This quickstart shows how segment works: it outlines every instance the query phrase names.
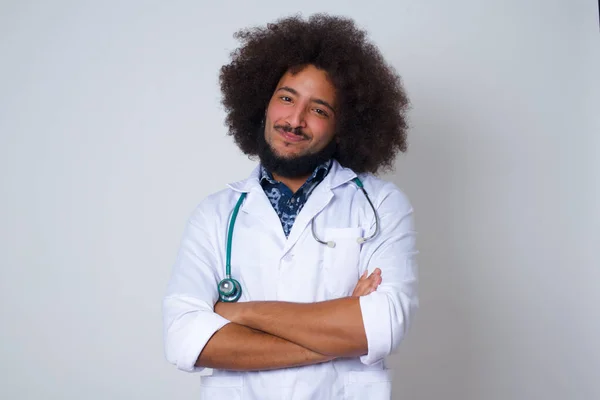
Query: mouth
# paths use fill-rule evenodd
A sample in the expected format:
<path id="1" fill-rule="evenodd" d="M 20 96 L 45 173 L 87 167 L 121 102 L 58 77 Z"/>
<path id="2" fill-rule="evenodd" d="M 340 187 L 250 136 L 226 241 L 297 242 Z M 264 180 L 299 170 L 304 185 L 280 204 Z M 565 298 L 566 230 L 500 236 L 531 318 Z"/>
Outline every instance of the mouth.
<path id="1" fill-rule="evenodd" d="M 275 128 L 278 133 L 283 137 L 285 141 L 293 143 L 297 143 L 305 140 L 307 139 L 304 134 L 303 136 L 302 134 L 298 135 L 292 132 L 286 131 L 280 128 Z"/>

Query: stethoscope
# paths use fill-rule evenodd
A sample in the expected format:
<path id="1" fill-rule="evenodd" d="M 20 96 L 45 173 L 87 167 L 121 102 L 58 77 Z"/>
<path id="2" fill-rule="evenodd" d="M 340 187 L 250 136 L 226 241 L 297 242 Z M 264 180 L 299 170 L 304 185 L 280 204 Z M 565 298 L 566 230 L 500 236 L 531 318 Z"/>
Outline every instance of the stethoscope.
<path id="1" fill-rule="evenodd" d="M 238 301 L 242 293 L 242 288 L 239 282 L 235 279 L 231 277 L 231 257 L 233 232 L 238 213 L 247 193 L 242 193 L 235 206 L 230 220 L 226 245 L 226 277 L 218 283 L 218 289 L 220 301 L 225 302 L 234 302 Z M 375 216 L 375 231 L 370 236 L 357 238 L 357 243 L 362 244 L 374 238 L 379 232 L 379 216 L 367 192 L 364 188 L 362 181 L 358 178 L 354 178 L 353 181 L 365 196 Z M 311 221 L 311 229 L 313 238 L 319 243 L 326 245 L 331 248 L 336 247 L 336 242 L 331 240 L 327 241 L 321 240 L 316 234 L 313 217 Z"/>

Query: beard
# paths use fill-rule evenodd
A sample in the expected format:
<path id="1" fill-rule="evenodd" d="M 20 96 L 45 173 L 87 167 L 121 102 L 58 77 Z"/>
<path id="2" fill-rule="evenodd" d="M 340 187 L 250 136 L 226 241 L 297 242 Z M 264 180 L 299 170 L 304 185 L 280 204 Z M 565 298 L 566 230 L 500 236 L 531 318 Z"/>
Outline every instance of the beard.
<path id="1" fill-rule="evenodd" d="M 336 143 L 333 139 L 321 150 L 317 152 L 303 155 L 288 157 L 284 157 L 277 155 L 273 149 L 267 142 L 265 138 L 264 125 L 258 135 L 259 144 L 258 147 L 258 156 L 262 165 L 270 172 L 286 178 L 298 178 L 307 176 L 312 174 L 317 167 L 332 158 L 336 150 Z M 298 135 L 304 135 L 300 130 L 294 130 L 289 127 L 278 126 L 274 128 L 279 128 Z"/>

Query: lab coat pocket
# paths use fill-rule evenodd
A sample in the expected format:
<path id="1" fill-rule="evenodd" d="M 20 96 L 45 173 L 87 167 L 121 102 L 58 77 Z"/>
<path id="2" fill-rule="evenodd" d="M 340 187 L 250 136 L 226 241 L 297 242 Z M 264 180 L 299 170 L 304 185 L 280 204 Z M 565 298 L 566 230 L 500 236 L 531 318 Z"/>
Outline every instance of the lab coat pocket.
<path id="1" fill-rule="evenodd" d="M 337 298 L 350 295 L 357 283 L 359 278 L 359 258 L 361 245 L 358 240 L 362 237 L 362 228 L 330 228 L 325 230 L 323 241 L 335 241 L 335 247 L 324 246 L 323 263 L 324 273 L 326 280 L 325 288 L 329 298 Z"/>
<path id="2" fill-rule="evenodd" d="M 355 371 L 349 371 L 344 390 L 344 400 L 360 400 L 364 399 L 377 400 L 387 400 L 391 399 L 391 370 L 385 369 L 381 370 Z"/>
<path id="3" fill-rule="evenodd" d="M 217 399 L 240 400 L 242 399 L 242 394 L 243 380 L 241 376 L 201 376 L 200 395 L 200 399 Z"/>

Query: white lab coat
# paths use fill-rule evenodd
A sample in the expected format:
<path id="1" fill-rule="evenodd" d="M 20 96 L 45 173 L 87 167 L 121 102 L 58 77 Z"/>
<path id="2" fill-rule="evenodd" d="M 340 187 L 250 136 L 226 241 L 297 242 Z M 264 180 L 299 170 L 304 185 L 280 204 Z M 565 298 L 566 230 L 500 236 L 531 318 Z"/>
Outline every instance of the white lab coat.
<path id="1" fill-rule="evenodd" d="M 193 365 L 210 337 L 229 321 L 214 313 L 212 308 L 218 299 L 217 284 L 225 276 L 226 232 L 232 211 L 242 191 L 248 193 L 237 217 L 233 239 L 232 262 L 232 276 L 240 282 L 243 290 L 240 301 L 268 300 L 298 302 L 315 302 L 349 296 L 365 269 L 371 272 L 377 267 L 382 270 L 382 282 L 375 293 L 359 298 L 368 344 L 368 354 L 361 357 L 340 359 L 316 365 L 270 371 L 242 372 L 214 370 L 211 376 L 201 376 L 200 399 L 255 400 L 389 399 L 391 395 L 391 376 L 384 364 L 384 358 L 396 348 L 405 334 L 417 303 L 417 269 L 412 207 L 404 194 L 394 185 L 368 174 L 359 175 L 379 214 L 381 231 L 377 237 L 361 245 L 355 239 L 372 234 L 375 228 L 375 216 L 364 195 L 352 181 L 357 174 L 334 161 L 328 175 L 315 189 L 296 219 L 288 238 L 284 234 L 278 217 L 259 183 L 259 167 L 255 169 L 248 179 L 232 184 L 226 189 L 210 196 L 201 202 L 190 217 L 163 304 L 165 349 L 167 359 L 181 370 L 192 372 L 204 370 Z M 316 242 L 310 231 L 313 218 L 318 238 L 337 241 L 334 249 Z"/>

